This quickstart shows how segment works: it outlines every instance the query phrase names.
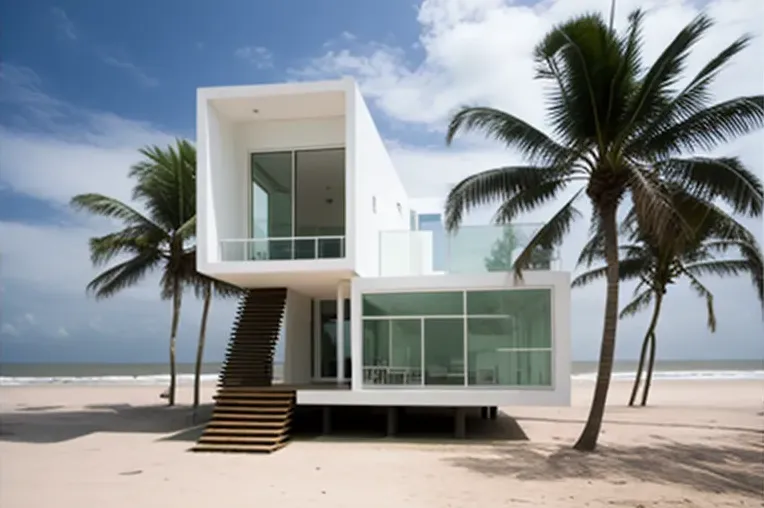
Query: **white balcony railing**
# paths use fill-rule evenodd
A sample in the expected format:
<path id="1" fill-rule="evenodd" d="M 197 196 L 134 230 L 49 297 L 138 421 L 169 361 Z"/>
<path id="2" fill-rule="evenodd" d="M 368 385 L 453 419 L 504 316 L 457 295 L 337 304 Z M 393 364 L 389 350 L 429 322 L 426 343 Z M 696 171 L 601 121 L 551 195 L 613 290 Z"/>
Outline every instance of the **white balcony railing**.
<path id="1" fill-rule="evenodd" d="M 336 259 L 345 257 L 345 236 L 318 236 L 312 237 L 302 236 L 300 237 L 280 237 L 236 239 L 225 239 L 220 241 L 220 255 L 221 261 L 254 261 L 287 260 Z"/>

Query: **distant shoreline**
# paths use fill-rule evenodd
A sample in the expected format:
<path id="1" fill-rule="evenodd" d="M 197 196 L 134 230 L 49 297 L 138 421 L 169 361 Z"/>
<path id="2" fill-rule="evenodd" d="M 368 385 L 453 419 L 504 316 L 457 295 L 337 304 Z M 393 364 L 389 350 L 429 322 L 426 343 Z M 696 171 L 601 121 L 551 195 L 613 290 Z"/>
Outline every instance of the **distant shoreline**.
<path id="1" fill-rule="evenodd" d="M 55 385 L 166 385 L 169 380 L 167 364 L 33 364 L 5 364 L 0 367 L 0 386 Z M 657 361 L 654 379 L 667 381 L 720 380 L 764 380 L 764 363 L 759 361 L 737 360 L 721 360 L 717 361 Z M 593 381 L 596 377 L 597 362 L 573 362 L 571 380 Z M 636 362 L 616 362 L 613 375 L 614 381 L 628 381 L 633 380 Z M 220 363 L 208 363 L 204 365 L 202 377 L 203 382 L 215 382 L 220 367 Z M 187 384 L 193 381 L 193 364 L 178 364 L 179 384 Z M 274 379 L 281 379 L 283 372 L 283 364 L 277 362 L 274 366 Z"/>

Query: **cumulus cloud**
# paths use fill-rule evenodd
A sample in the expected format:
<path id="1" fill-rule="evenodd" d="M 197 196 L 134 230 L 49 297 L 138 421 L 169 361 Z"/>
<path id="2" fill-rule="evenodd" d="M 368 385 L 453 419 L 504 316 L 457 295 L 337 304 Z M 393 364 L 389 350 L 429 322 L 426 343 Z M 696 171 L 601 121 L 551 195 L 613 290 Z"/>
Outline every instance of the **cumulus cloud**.
<path id="1" fill-rule="evenodd" d="M 547 0 L 530 5 L 502 0 L 423 0 L 417 12 L 420 33 L 416 46 L 423 56 L 415 61 L 410 50 L 378 41 L 336 38 L 304 66 L 291 69 L 291 74 L 301 80 L 354 75 L 368 101 L 390 120 L 442 136 L 450 113 L 463 104 L 479 104 L 508 110 L 539 127 L 546 128 L 543 91 L 533 79 L 534 71 L 531 49 L 553 25 L 583 12 L 608 11 L 610 0 Z M 750 48 L 723 72 L 714 90 L 719 101 L 735 95 L 762 93 L 764 40 L 761 36 L 764 3 L 754 0 L 712 0 L 708 2 L 684 0 L 618 0 L 615 26 L 625 26 L 628 13 L 638 6 L 645 11 L 644 52 L 647 63 L 653 61 L 683 25 L 704 9 L 717 23 L 688 59 L 687 80 L 713 55 L 747 31 L 756 36 Z M 746 280 L 707 280 L 716 297 L 716 309 L 720 324 L 715 338 L 706 331 L 703 303 L 683 284 L 671 289 L 659 331 L 662 357 L 761 357 L 764 351 L 761 311 Z M 448 151 L 443 145 L 423 146 L 389 140 L 390 153 L 410 193 L 417 196 L 445 193 L 451 185 L 476 171 L 519 162 L 517 154 L 474 136 L 460 140 Z M 573 293 L 574 354 L 580 358 L 597 356 L 604 299 L 603 287 L 596 285 Z M 720 153 L 738 153 L 755 172 L 764 176 L 760 133 L 723 148 Z M 635 357 L 647 317 L 643 316 L 623 321 L 620 330 L 619 355 Z M 586 239 L 588 221 L 581 221 L 570 234 L 561 252 L 565 269 L 573 269 L 577 254 Z M 546 221 L 555 209 L 547 207 L 521 218 L 529 222 Z M 487 207 L 470 216 L 469 222 L 483 223 L 490 219 L 493 209 Z M 762 222 L 749 220 L 746 224 L 762 239 Z M 626 302 L 633 288 L 625 286 L 620 301 Z M 588 220 L 588 206 L 581 206 Z"/>

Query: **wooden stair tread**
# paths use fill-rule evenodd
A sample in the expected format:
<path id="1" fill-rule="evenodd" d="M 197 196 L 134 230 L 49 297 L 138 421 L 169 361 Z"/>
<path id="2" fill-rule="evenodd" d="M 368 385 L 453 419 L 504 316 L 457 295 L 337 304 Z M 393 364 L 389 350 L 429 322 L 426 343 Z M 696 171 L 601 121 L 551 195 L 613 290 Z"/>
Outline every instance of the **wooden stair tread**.
<path id="1" fill-rule="evenodd" d="M 235 437 L 242 434 L 247 435 L 260 436 L 268 438 L 279 437 L 288 433 L 289 427 L 269 429 L 271 428 L 243 428 L 237 429 L 214 427 L 208 427 L 205 430 L 201 438 L 203 440 L 211 435 L 222 435 Z"/>
<path id="2" fill-rule="evenodd" d="M 254 426 L 261 427 L 288 427 L 291 419 L 284 421 L 279 417 L 279 421 L 263 421 L 259 419 L 255 421 L 249 420 L 229 420 L 221 418 L 216 418 L 209 421 L 206 428 L 233 427 L 250 427 Z"/>
<path id="3" fill-rule="evenodd" d="M 230 452 L 234 453 L 239 452 L 258 453 L 271 453 L 281 448 L 286 445 L 286 442 L 277 443 L 269 445 L 265 444 L 241 443 L 231 443 L 227 444 L 223 443 L 201 443 L 194 446 L 191 450 L 195 452 Z"/>
<path id="4" fill-rule="evenodd" d="M 273 412 L 256 415 L 249 413 L 231 413 L 221 412 L 223 413 L 214 412 L 212 418 L 222 421 L 227 420 L 244 420 L 248 422 L 260 420 L 277 420 L 282 421 L 286 418 L 289 418 L 289 414 L 285 413 L 273 414 Z M 211 418 L 210 422 L 212 422 Z"/>
<path id="5" fill-rule="evenodd" d="M 206 444 L 207 442 L 238 443 L 256 443 L 275 444 L 283 440 L 287 439 L 288 436 L 245 436 L 229 435 L 217 436 L 203 435 L 199 440 L 199 444 Z"/>

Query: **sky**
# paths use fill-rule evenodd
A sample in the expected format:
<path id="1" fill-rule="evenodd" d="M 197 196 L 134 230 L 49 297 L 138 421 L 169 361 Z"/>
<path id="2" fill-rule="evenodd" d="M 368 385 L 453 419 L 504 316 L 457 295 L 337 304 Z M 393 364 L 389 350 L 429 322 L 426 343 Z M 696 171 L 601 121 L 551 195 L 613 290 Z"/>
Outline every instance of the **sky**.
<path id="1" fill-rule="evenodd" d="M 450 185 L 476 171 L 521 162 L 516 153 L 474 135 L 446 148 L 443 133 L 450 112 L 464 103 L 503 108 L 542 128 L 546 125 L 542 90 L 533 80 L 531 49 L 553 24 L 586 11 L 607 11 L 611 0 L 544 0 L 538 3 L 491 0 L 280 1 L 224 0 L 216 2 L 179 0 L 115 2 L 84 0 L 0 0 L 0 32 L 4 49 L 0 71 L 0 352 L 5 362 L 162 362 L 166 360 L 171 307 L 159 298 L 156 276 L 107 301 L 96 301 L 85 293 L 85 285 L 97 273 L 88 260 L 88 238 L 113 230 L 116 224 L 73 212 L 67 205 L 73 194 L 95 191 L 129 201 L 131 184 L 125 175 L 138 158 L 137 149 L 148 144 L 166 145 L 178 136 L 194 140 L 196 87 L 280 82 L 352 76 L 356 79 L 411 197 L 443 196 Z M 720 49 L 746 31 L 758 36 L 719 79 L 713 92 L 719 100 L 742 94 L 762 93 L 764 41 L 761 36 L 764 3 L 759 0 L 619 0 L 615 26 L 624 27 L 627 14 L 639 4 L 645 9 L 645 59 L 651 63 L 681 27 L 704 8 L 718 23 L 693 53 L 688 64 L 687 78 Z M 713 336 L 705 328 L 705 305 L 683 282 L 670 289 L 658 331 L 658 356 L 665 359 L 764 358 L 764 323 L 751 283 L 743 278 L 705 281 L 714 294 L 719 327 Z M 596 359 L 601 338 L 604 285 L 572 291 L 572 331 L 574 360 Z M 210 319 L 207 360 L 220 360 L 230 332 L 236 302 L 215 301 Z M 183 302 L 178 351 L 181 362 L 192 361 L 202 307 L 190 293 Z M 764 175 L 764 135 L 759 131 L 720 149 L 718 153 L 739 155 L 756 174 Z M 646 313 L 620 322 L 616 354 L 619 359 L 635 358 L 650 315 Z M 564 269 L 572 271 L 587 234 L 588 216 L 573 228 L 562 249 Z M 553 206 L 521 218 L 522 222 L 540 222 L 552 215 Z M 491 209 L 484 209 L 469 218 L 475 224 L 489 220 Z M 762 240 L 764 233 L 761 220 L 746 223 Z M 620 301 L 626 302 L 634 287 L 623 286 Z"/>

